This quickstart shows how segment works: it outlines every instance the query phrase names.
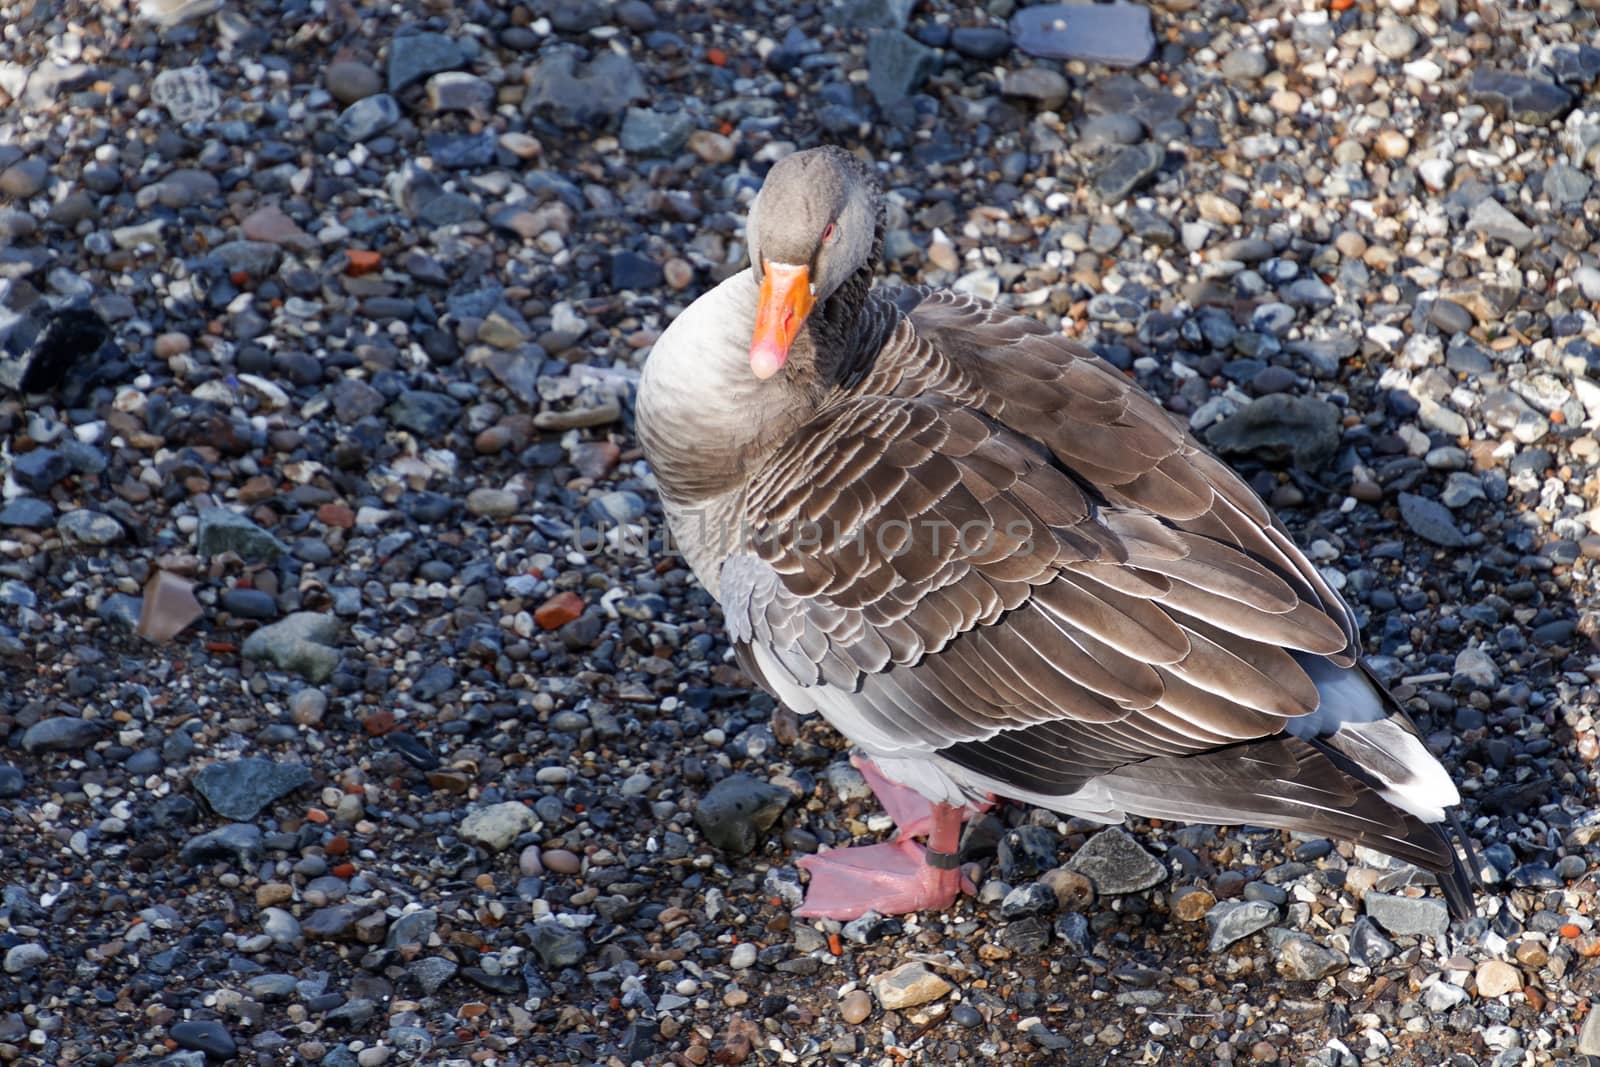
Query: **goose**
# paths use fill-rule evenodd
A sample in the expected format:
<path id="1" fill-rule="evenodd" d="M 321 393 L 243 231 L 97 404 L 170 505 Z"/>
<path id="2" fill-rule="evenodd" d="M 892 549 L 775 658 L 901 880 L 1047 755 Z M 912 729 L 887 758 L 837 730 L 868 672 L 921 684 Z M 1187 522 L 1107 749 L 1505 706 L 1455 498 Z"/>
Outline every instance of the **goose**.
<path id="1" fill-rule="evenodd" d="M 818 713 L 860 752 L 858 765 L 899 830 L 890 842 L 825 851 L 799 860 L 810 879 L 799 915 L 843 918 L 947 908 L 970 885 L 957 859 L 964 820 L 991 797 L 1112 824 L 1132 815 L 1190 822 L 1255 825 L 1346 839 L 1435 873 L 1454 917 L 1472 914 L 1475 878 L 1446 833 L 1451 827 L 1475 861 L 1455 813 L 1459 791 L 1397 702 L 1362 661 L 1356 616 L 1255 493 L 1124 374 L 1036 319 L 946 288 L 874 288 L 886 223 L 876 172 L 843 148 L 825 146 L 788 155 L 771 167 L 746 219 L 750 266 L 698 297 L 661 334 L 644 364 L 635 405 L 637 430 L 678 552 L 720 606 L 739 665 L 758 685 L 797 713 Z"/>

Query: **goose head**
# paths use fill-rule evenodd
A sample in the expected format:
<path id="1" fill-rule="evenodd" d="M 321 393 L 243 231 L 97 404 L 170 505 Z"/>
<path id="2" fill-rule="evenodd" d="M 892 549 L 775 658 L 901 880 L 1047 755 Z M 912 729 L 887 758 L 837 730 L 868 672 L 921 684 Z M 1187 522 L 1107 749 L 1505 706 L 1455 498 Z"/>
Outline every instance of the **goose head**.
<path id="1" fill-rule="evenodd" d="M 818 349 L 836 348 L 847 342 L 881 249 L 883 208 L 875 175 L 865 164 L 841 148 L 826 146 L 789 155 L 772 167 L 751 208 L 747 225 L 747 242 L 759 290 L 756 323 L 749 350 L 750 367 L 757 379 L 773 378 L 789 364 L 791 355 L 802 351 L 814 358 Z"/>

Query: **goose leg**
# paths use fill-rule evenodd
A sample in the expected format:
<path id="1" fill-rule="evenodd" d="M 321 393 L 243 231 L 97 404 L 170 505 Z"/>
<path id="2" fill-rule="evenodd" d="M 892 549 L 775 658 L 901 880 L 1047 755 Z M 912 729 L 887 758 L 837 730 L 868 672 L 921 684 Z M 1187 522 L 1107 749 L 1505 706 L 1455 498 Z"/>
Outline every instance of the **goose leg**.
<path id="1" fill-rule="evenodd" d="M 798 915 L 850 920 L 871 911 L 886 915 L 943 909 L 951 905 L 964 888 L 971 892 L 972 886 L 962 878 L 957 861 L 962 824 L 971 812 L 967 808 L 944 804 L 932 804 L 914 792 L 887 781 L 867 760 L 855 761 L 900 831 L 889 843 L 848 848 L 803 858 L 797 863 L 812 879 Z M 927 848 L 910 840 L 914 834 L 927 836 Z"/>

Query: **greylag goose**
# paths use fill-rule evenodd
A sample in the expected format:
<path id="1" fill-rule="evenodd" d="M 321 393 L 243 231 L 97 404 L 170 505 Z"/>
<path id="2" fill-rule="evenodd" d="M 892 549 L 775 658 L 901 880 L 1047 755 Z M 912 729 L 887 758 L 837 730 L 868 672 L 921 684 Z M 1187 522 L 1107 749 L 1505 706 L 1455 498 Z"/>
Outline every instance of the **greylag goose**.
<path id="1" fill-rule="evenodd" d="M 1218 824 L 1254 824 L 1349 839 L 1437 873 L 1454 915 L 1470 914 L 1474 880 L 1443 830 L 1459 792 L 1397 703 L 1362 664 L 1356 618 L 1254 492 L 1119 371 L 1034 319 L 946 289 L 872 289 L 885 229 L 881 197 L 873 170 L 842 149 L 823 146 L 774 164 L 749 212 L 749 267 L 694 301 L 659 338 L 642 371 L 636 422 L 679 551 L 720 605 L 742 669 L 796 713 L 818 712 L 867 756 L 868 781 L 900 828 L 896 840 L 802 858 L 811 880 L 800 915 L 845 918 L 947 907 L 964 888 L 957 857 L 963 819 L 990 795 L 1108 823 L 1133 815 Z"/>

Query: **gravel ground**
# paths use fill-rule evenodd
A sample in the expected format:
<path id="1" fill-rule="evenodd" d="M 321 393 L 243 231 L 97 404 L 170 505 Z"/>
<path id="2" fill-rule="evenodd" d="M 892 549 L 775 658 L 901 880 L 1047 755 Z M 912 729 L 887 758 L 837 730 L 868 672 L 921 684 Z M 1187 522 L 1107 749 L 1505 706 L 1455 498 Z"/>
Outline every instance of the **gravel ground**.
<path id="1" fill-rule="evenodd" d="M 202 14 L 162 30 L 116 0 L 0 3 L 0 801 L 0 1062 L 588 1064 L 1578 1064 L 1600 1053 L 1594 785 L 1600 497 L 1600 66 L 1594 0 L 1523 5 L 1457 0 L 1161 0 L 1150 6 L 1154 56 L 1126 71 L 1024 54 L 1048 44 L 1003 1 L 824 0 L 823 4 L 473 0 L 374 7 L 314 0 L 145 4 Z M 1233 827 L 1096 827 L 1011 807 L 978 819 L 965 842 L 982 887 L 945 915 L 800 924 L 795 854 L 881 835 L 886 826 L 834 735 L 752 693 L 732 663 L 711 603 L 669 551 L 631 428 L 632 387 L 654 337 L 691 298 L 743 265 L 740 218 L 770 161 L 823 139 L 858 147 L 881 163 L 892 196 L 891 273 L 994 297 L 1098 346 L 1250 475 L 1362 615 L 1370 655 L 1458 776 L 1487 884 L 1482 918 L 1452 925 L 1417 873 L 1338 843 Z M 1141 51 L 1136 11 L 1111 45 Z"/>

